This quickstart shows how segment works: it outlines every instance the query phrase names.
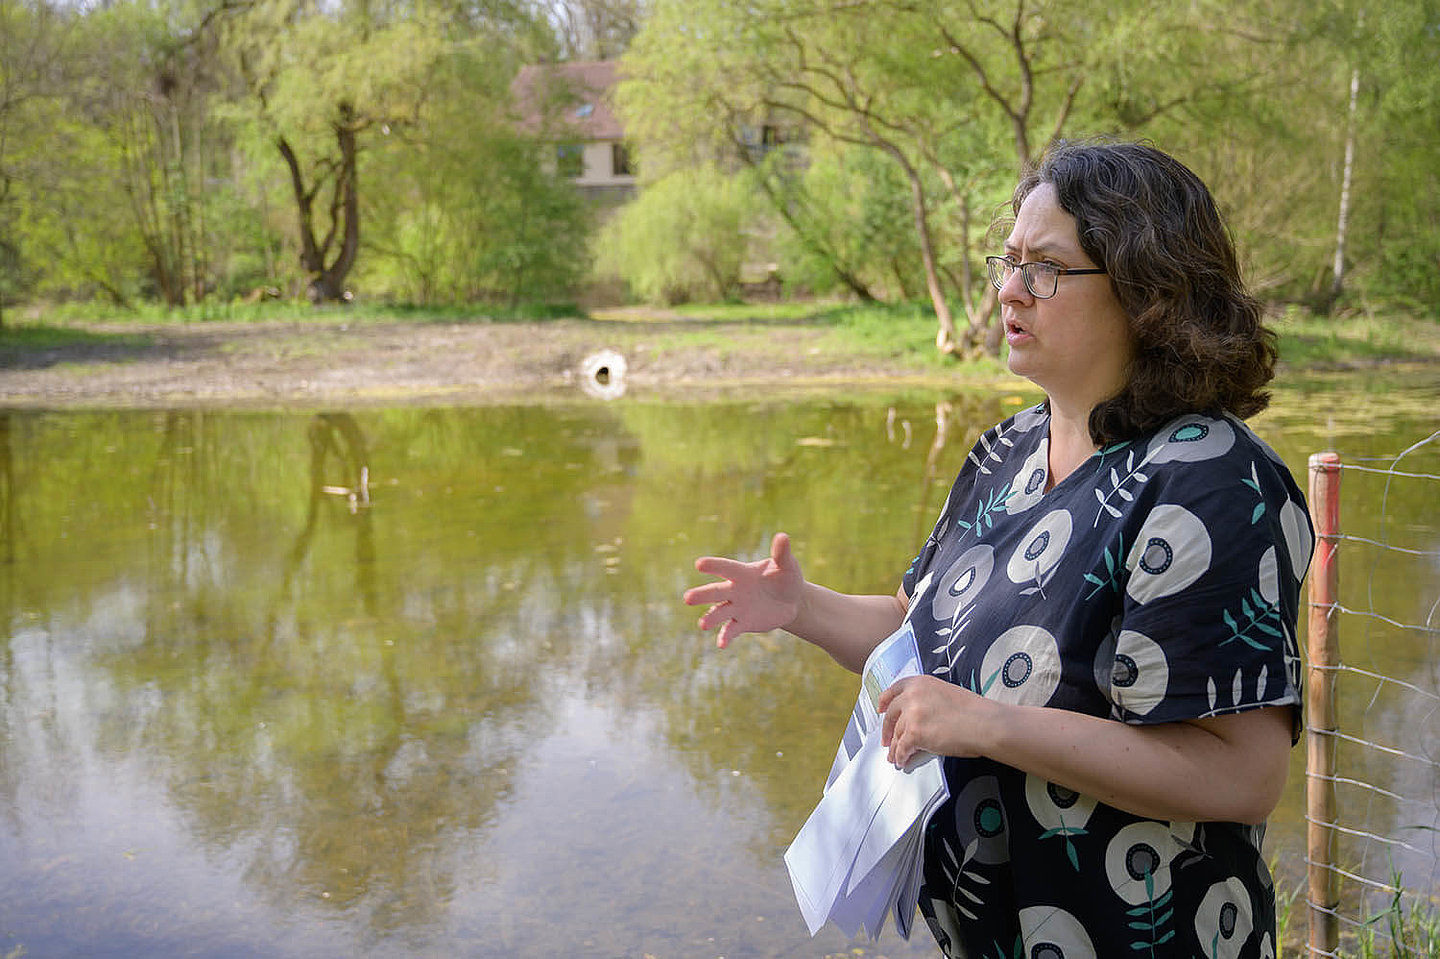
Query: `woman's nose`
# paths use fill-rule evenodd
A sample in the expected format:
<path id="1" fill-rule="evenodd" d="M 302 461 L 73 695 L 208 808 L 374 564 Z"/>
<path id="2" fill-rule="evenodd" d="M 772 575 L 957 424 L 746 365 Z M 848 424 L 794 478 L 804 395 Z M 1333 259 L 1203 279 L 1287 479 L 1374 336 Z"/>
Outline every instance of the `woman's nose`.
<path id="1" fill-rule="evenodd" d="M 999 300 L 1003 303 L 1009 301 L 1027 301 L 1034 298 L 1024 282 L 1023 271 L 1019 269 L 1013 269 L 1003 284 L 999 292 Z"/>

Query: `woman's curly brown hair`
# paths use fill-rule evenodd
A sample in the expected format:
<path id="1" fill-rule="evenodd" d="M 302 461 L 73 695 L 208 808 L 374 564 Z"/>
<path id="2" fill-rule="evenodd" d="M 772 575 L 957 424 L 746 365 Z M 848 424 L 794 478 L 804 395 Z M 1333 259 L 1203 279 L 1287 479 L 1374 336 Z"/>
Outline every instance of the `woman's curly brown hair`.
<path id="1" fill-rule="evenodd" d="M 1080 244 L 1095 263 L 1104 267 L 1129 320 L 1137 349 L 1123 389 L 1091 410 L 1088 426 L 1093 440 L 1101 446 L 1137 437 L 1182 414 L 1227 411 L 1243 418 L 1263 410 L 1270 398 L 1263 388 L 1273 376 L 1276 356 L 1275 334 L 1262 324 L 1263 307 L 1244 287 L 1231 237 L 1206 186 L 1188 167 L 1146 143 L 1057 142 L 1016 187 L 1011 207 L 1017 215 L 1025 198 L 1042 182 L 1054 185 L 1060 207 L 1075 219 Z"/>

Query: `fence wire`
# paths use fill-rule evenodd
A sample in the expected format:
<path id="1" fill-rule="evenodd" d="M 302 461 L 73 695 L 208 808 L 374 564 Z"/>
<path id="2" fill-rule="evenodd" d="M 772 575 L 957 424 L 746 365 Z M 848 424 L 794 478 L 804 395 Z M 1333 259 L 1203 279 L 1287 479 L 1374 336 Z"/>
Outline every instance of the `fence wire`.
<path id="1" fill-rule="evenodd" d="M 1329 774 L 1313 761 L 1307 770 L 1307 791 L 1334 789 L 1333 821 L 1318 822 L 1313 801 L 1307 803 L 1307 824 L 1328 828 L 1332 837 L 1330 861 L 1318 862 L 1307 853 L 1306 864 L 1328 873 L 1336 894 L 1330 902 L 1315 899 L 1314 870 L 1309 898 L 1310 956 L 1440 956 L 1440 430 L 1391 457 L 1340 456 L 1340 533 L 1329 540 L 1339 562 L 1339 595 L 1333 603 L 1310 605 L 1327 612 L 1338 631 L 1340 662 L 1333 666 L 1311 662 L 1311 668 L 1333 670 L 1337 728 L 1313 731 L 1327 738 L 1332 763 Z M 1313 926 L 1329 916 L 1339 931 L 1333 949 L 1317 943 Z"/>

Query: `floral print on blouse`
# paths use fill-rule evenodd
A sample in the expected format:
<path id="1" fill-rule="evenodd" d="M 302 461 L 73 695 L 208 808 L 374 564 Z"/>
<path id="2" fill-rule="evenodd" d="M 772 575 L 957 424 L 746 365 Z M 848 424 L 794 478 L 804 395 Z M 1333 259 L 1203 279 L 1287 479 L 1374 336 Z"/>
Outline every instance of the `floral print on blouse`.
<path id="1" fill-rule="evenodd" d="M 921 657 L 929 672 L 995 700 L 1077 711 L 1133 724 L 1168 723 L 1269 706 L 1291 706 L 1298 738 L 1301 683 L 1296 634 L 1300 583 L 1311 556 L 1313 533 L 1303 496 L 1281 459 L 1236 417 L 1186 414 L 1147 437 L 1101 449 L 1047 493 L 1049 417 L 1044 404 L 1021 412 L 983 434 L 967 458 L 933 532 L 903 579 Z M 946 956 L 1076 959 L 1088 957 L 1275 957 L 1275 888 L 1260 849 L 1265 827 L 1222 822 L 1162 822 L 1130 814 L 992 760 L 949 758 L 944 763 L 951 797 L 927 825 L 920 908 Z"/>

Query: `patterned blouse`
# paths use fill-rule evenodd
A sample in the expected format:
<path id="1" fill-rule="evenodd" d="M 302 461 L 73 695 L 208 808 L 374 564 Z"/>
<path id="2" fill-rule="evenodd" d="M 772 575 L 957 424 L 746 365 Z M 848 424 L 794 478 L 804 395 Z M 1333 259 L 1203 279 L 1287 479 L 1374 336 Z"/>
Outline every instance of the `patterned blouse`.
<path id="1" fill-rule="evenodd" d="M 1237 418 L 1186 414 L 1147 437 L 1101 449 L 1047 493 L 1049 417 L 1044 404 L 1018 414 L 984 434 L 968 456 L 931 536 L 905 576 L 911 621 L 926 670 L 996 700 L 1066 709 L 1134 724 L 1166 723 L 1279 705 L 1292 705 L 1299 734 L 1300 670 L 1296 636 L 1300 583 L 1311 555 L 1313 533 L 1302 494 L 1280 458 Z M 1265 827 L 1223 822 L 1164 822 L 1129 814 L 995 761 L 949 757 L 944 764 L 951 797 L 927 825 L 920 907 L 945 954 L 951 957 L 1275 957 L 1275 889 L 1260 848 Z"/>

